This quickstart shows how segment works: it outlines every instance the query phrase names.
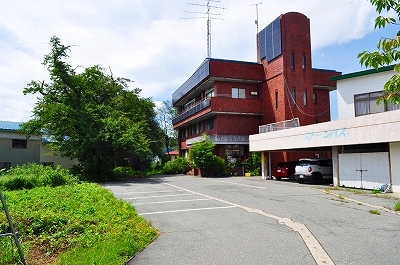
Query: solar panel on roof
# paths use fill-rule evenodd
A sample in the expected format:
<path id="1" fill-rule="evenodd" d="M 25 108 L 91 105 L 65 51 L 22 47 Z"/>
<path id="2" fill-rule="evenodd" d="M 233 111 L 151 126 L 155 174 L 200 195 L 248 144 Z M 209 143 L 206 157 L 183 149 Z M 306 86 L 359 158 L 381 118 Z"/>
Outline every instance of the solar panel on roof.
<path id="1" fill-rule="evenodd" d="M 259 51 L 260 59 L 267 58 L 267 61 L 270 61 L 278 56 L 282 54 L 281 40 L 281 36 L 280 17 L 278 17 L 266 27 L 260 31 L 259 36 Z"/>

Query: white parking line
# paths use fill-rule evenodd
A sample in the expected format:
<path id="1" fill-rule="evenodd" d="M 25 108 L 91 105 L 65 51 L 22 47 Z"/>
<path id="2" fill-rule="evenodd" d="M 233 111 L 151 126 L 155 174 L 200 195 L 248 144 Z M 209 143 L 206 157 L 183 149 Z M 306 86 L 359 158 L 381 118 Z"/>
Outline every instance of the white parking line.
<path id="1" fill-rule="evenodd" d="M 171 213 L 182 212 L 195 211 L 206 210 L 223 209 L 233 208 L 236 206 L 224 206 L 222 207 L 218 207 L 200 208 L 189 209 L 179 210 L 165 211 L 155 212 L 143 213 L 139 213 L 139 215 L 149 215 L 156 214 Z"/>
<path id="2" fill-rule="evenodd" d="M 305 225 L 301 223 L 296 222 L 288 218 L 279 217 L 265 212 L 259 209 L 255 209 L 221 199 L 200 193 L 187 189 L 167 183 L 162 184 L 166 185 L 201 196 L 230 205 L 234 207 L 240 208 L 248 212 L 255 213 L 262 215 L 275 220 L 280 224 L 283 224 L 290 228 L 294 231 L 299 233 L 314 259 L 318 265 L 334 265 L 334 263 L 317 239 Z"/>
<path id="3" fill-rule="evenodd" d="M 128 197 L 122 197 L 120 198 L 127 199 L 137 199 L 154 198 L 170 197 L 179 196 L 193 196 L 196 194 L 175 194 L 171 195 L 165 195 L 155 196 L 151 196 L 135 197 L 130 198 Z"/>
<path id="4" fill-rule="evenodd" d="M 136 203 L 134 204 L 135 206 L 138 205 L 155 204 L 173 203 L 178 202 L 184 202 L 197 201 L 201 201 L 212 200 L 208 198 L 203 198 L 205 199 L 201 199 L 185 200 L 180 200 L 168 201 L 154 202 L 140 203 Z"/>
<path id="5" fill-rule="evenodd" d="M 227 183 L 237 185 L 250 187 L 258 189 L 267 189 L 266 187 L 251 185 L 238 183 L 226 181 L 214 179 L 208 178 L 206 178 L 206 179 L 219 182 Z"/>
<path id="6" fill-rule="evenodd" d="M 118 192 L 118 194 L 140 194 L 145 193 L 143 194 L 152 193 L 159 193 L 176 192 L 183 192 L 180 190 L 162 190 L 160 191 L 144 191 L 140 192 L 136 191 L 126 192 Z"/>

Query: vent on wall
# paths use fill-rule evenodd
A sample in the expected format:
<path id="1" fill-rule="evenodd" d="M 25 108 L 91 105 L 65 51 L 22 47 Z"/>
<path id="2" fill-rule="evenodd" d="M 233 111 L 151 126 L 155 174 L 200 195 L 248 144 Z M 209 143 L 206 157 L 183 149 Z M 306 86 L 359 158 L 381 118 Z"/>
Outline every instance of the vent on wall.
<path id="1" fill-rule="evenodd" d="M 260 31 L 258 38 L 259 44 L 259 51 L 260 59 L 266 58 L 267 61 L 270 61 L 278 56 L 282 54 L 281 37 L 281 32 L 280 17 L 278 17 L 266 27 Z"/>

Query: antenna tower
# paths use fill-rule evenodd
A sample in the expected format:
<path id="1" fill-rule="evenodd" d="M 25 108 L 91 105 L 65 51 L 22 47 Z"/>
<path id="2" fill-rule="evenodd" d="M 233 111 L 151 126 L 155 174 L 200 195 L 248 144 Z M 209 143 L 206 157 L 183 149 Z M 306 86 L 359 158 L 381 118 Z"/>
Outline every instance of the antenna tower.
<path id="1" fill-rule="evenodd" d="M 193 10 L 188 10 L 184 12 L 191 15 L 187 17 L 181 17 L 181 19 L 188 19 L 207 18 L 207 57 L 211 59 L 211 19 L 219 19 L 223 20 L 223 11 L 227 8 L 220 6 L 221 2 L 222 1 L 214 0 L 203 0 L 203 1 L 196 3 L 190 2 L 186 3 L 190 6 L 196 7 L 201 7 L 206 10 L 197 11 Z"/>
<path id="2" fill-rule="evenodd" d="M 261 2 L 259 3 L 258 3 L 250 5 L 251 6 L 256 6 L 256 17 L 255 24 L 257 27 L 257 33 L 259 32 L 258 27 L 258 23 L 259 25 L 258 20 L 258 5 L 262 5 L 262 2 Z"/>

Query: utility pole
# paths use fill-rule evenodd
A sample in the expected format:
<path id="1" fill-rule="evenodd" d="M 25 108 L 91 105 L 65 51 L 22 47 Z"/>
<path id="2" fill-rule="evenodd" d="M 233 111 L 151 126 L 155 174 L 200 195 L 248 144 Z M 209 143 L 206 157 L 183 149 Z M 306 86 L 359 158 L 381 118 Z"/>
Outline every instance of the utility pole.
<path id="1" fill-rule="evenodd" d="M 207 18 L 207 57 L 211 59 L 211 19 L 223 19 L 223 14 L 222 13 L 226 8 L 216 5 L 221 3 L 221 1 L 217 0 L 203 0 L 204 3 L 194 3 L 188 2 L 187 4 L 191 6 L 196 6 L 205 7 L 207 11 L 186 11 L 184 12 L 193 15 L 190 17 L 181 17 L 181 19 L 190 19 L 203 18 Z"/>
<path id="2" fill-rule="evenodd" d="M 251 6 L 256 6 L 256 18 L 255 22 L 257 29 L 257 33 L 259 32 L 258 25 L 259 24 L 258 21 L 258 5 L 260 5 L 263 3 L 261 2 L 259 3 L 258 3 L 250 5 Z"/>

